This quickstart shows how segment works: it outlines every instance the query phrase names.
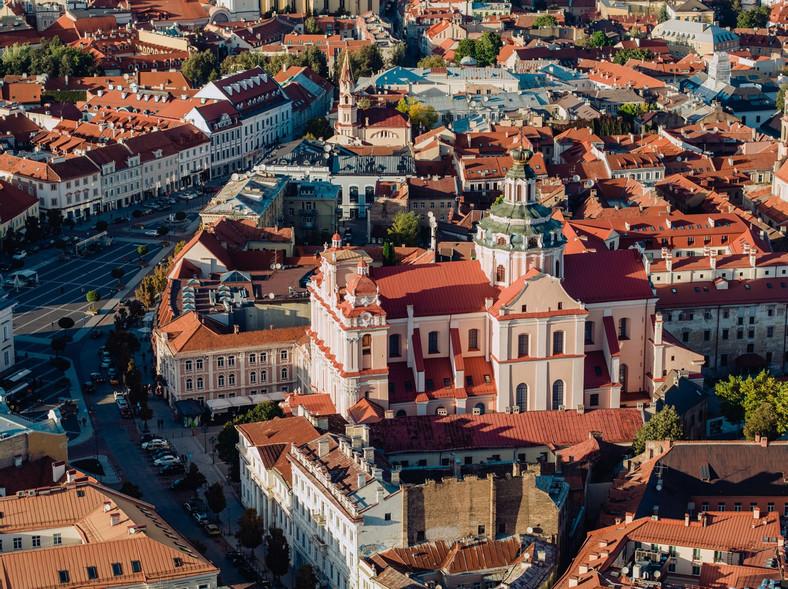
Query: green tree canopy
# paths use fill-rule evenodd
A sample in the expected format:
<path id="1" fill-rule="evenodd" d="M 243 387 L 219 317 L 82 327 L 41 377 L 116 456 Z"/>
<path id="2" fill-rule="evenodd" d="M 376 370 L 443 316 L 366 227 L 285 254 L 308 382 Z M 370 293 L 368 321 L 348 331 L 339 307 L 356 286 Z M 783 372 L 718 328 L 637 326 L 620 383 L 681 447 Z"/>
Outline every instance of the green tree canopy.
<path id="1" fill-rule="evenodd" d="M 325 54 L 318 47 L 309 47 L 298 54 L 280 54 L 269 56 L 256 52 L 244 52 L 226 57 L 221 63 L 219 68 L 222 75 L 250 69 L 261 65 L 270 75 L 275 75 L 283 70 L 286 66 L 308 67 L 325 79 L 328 75 L 328 66 Z"/>
<path id="2" fill-rule="evenodd" d="M 555 16 L 547 14 L 546 15 L 542 15 L 535 19 L 533 24 L 533 28 L 547 28 L 557 26 L 558 22 Z"/>
<path id="3" fill-rule="evenodd" d="M 380 71 L 384 65 L 384 60 L 377 45 L 371 44 L 362 46 L 362 47 L 350 53 L 351 63 L 351 68 L 355 79 L 372 76 Z"/>
<path id="4" fill-rule="evenodd" d="M 634 48 L 632 49 L 623 49 L 618 51 L 613 58 L 613 62 L 624 66 L 630 59 L 643 60 L 649 60 L 653 58 L 653 54 L 649 49 Z"/>
<path id="5" fill-rule="evenodd" d="M 417 66 L 420 68 L 438 68 L 447 67 L 448 63 L 446 61 L 442 56 L 438 55 L 431 55 L 424 57 L 418 61 Z"/>
<path id="6" fill-rule="evenodd" d="M 776 98 L 776 108 L 781 112 L 785 110 L 785 101 L 786 89 L 788 89 L 788 86 L 782 85 L 779 89 Z"/>
<path id="7" fill-rule="evenodd" d="M 306 34 L 322 34 L 322 30 L 318 26 L 315 17 L 308 17 L 304 23 L 304 29 Z"/>
<path id="8" fill-rule="evenodd" d="M 3 51 L 0 61 L 0 75 L 19 75 L 26 74 L 30 75 L 47 74 L 51 76 L 87 76 L 99 73 L 93 56 L 90 52 L 77 48 L 66 46 L 59 37 L 42 40 L 40 46 L 14 44 Z"/>
<path id="9" fill-rule="evenodd" d="M 607 36 L 604 32 L 600 31 L 595 31 L 589 39 L 588 44 L 591 47 L 602 47 L 609 46 L 613 44 L 611 40 Z"/>
<path id="10" fill-rule="evenodd" d="M 788 430 L 788 382 L 779 381 L 771 374 L 765 370 L 754 376 L 744 377 L 731 375 L 727 381 L 719 381 L 715 387 L 715 393 L 720 400 L 723 414 L 730 422 L 736 423 L 743 420 L 749 422 L 755 413 L 765 403 L 772 405 L 777 424 L 777 432 L 780 436 Z"/>
<path id="11" fill-rule="evenodd" d="M 235 535 L 244 547 L 253 550 L 262 543 L 264 532 L 264 522 L 255 509 L 246 509 L 238 520 L 238 531 Z"/>
<path id="12" fill-rule="evenodd" d="M 438 120 L 438 115 L 434 108 L 430 105 L 426 105 L 414 98 L 410 97 L 405 97 L 399 101 L 396 108 L 400 112 L 409 116 L 413 128 L 423 131 L 431 129 Z"/>
<path id="13" fill-rule="evenodd" d="M 496 65 L 498 54 L 503 44 L 500 35 L 494 32 L 489 31 L 482 34 L 476 42 L 476 56 L 477 61 L 480 66 L 485 66 Z"/>
<path id="14" fill-rule="evenodd" d="M 668 12 L 667 5 L 667 3 L 664 3 L 661 8 L 659 13 L 658 20 L 659 24 L 667 21 L 670 20 L 670 16 Z"/>
<path id="15" fill-rule="evenodd" d="M 764 403 L 755 409 L 748 418 L 743 429 L 743 433 L 748 440 L 753 440 L 757 436 L 764 436 L 774 441 L 778 436 L 778 420 L 775 408 L 771 403 Z"/>
<path id="16" fill-rule="evenodd" d="M 476 53 L 476 41 L 469 39 L 461 39 L 459 42 L 457 47 L 454 52 L 454 60 L 458 65 L 462 60 L 462 59 L 469 56 L 477 60 Z"/>
<path id="17" fill-rule="evenodd" d="M 396 44 L 386 61 L 386 67 L 391 67 L 400 66 L 405 64 L 406 54 L 406 49 L 405 44 L 400 42 Z"/>
<path id="18" fill-rule="evenodd" d="M 111 270 L 111 276 L 117 280 L 119 281 L 122 279 L 125 274 L 125 270 L 121 267 L 116 267 Z"/>
<path id="19" fill-rule="evenodd" d="M 197 465 L 192 462 L 189 466 L 189 468 L 184 478 L 183 486 L 187 489 L 192 490 L 198 489 L 206 483 L 206 479 L 205 474 L 201 473 Z"/>
<path id="20" fill-rule="evenodd" d="M 395 216 L 391 225 L 388 229 L 388 234 L 392 242 L 397 246 L 404 245 L 412 247 L 418 245 L 419 227 L 419 216 L 413 211 L 400 211 Z"/>
<path id="21" fill-rule="evenodd" d="M 285 536 L 282 529 L 278 528 L 272 527 L 266 537 L 266 545 L 267 549 L 266 558 L 266 565 L 277 580 L 287 573 L 289 568 L 290 550 Z"/>
<path id="22" fill-rule="evenodd" d="M 136 499 L 140 499 L 143 497 L 143 493 L 139 486 L 129 481 L 124 481 L 121 487 L 120 492 Z"/>
<path id="23" fill-rule="evenodd" d="M 311 565 L 306 563 L 299 568 L 296 578 L 294 589 L 316 589 L 318 583 L 318 579 Z"/>
<path id="24" fill-rule="evenodd" d="M 759 6 L 752 9 L 743 11 L 738 14 L 736 22 L 737 28 L 764 28 L 768 24 L 770 13 L 770 9 L 765 6 Z"/>
<path id="25" fill-rule="evenodd" d="M 682 423 L 681 419 L 674 407 L 668 405 L 654 415 L 637 431 L 633 445 L 633 451 L 636 456 L 646 450 L 646 441 L 666 440 L 664 439 L 677 440 L 683 439 L 684 435 Z"/>
<path id="26" fill-rule="evenodd" d="M 181 70 L 184 76 L 191 83 L 193 87 L 201 87 L 207 83 L 216 72 L 217 61 L 214 53 L 210 50 L 204 50 L 204 51 L 191 54 L 181 65 Z"/>
<path id="27" fill-rule="evenodd" d="M 220 482 L 217 481 L 208 487 L 205 493 L 206 502 L 209 508 L 214 514 L 219 515 L 227 506 L 227 502 L 224 490 L 224 485 Z"/>
<path id="28" fill-rule="evenodd" d="M 86 299 L 88 303 L 95 303 L 101 300 L 101 296 L 99 292 L 96 290 L 91 290 L 86 293 Z"/>
<path id="29" fill-rule="evenodd" d="M 316 116 L 310 119 L 306 122 L 304 129 L 304 135 L 312 138 L 325 140 L 333 136 L 334 130 L 332 126 L 325 117 Z"/>
<path id="30" fill-rule="evenodd" d="M 629 118 L 633 118 L 639 115 L 641 111 L 639 105 L 635 104 L 623 104 L 619 109 L 619 114 Z"/>

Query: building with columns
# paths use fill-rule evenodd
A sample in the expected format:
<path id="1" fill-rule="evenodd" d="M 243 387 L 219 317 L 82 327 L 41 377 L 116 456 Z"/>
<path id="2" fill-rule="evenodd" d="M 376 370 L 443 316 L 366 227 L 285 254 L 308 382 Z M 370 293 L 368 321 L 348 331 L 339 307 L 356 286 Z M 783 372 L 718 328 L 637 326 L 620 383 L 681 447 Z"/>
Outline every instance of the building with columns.
<path id="1" fill-rule="evenodd" d="M 475 260 L 410 266 L 371 267 L 371 258 L 363 250 L 343 248 L 339 234 L 320 255 L 320 266 L 309 286 L 311 301 L 311 387 L 316 392 L 329 393 L 338 412 L 345 415 L 361 400 L 373 401 L 394 415 L 443 415 L 456 413 L 515 412 L 569 408 L 615 408 L 650 401 L 671 368 L 697 377 L 703 360 L 666 332 L 656 314 L 656 299 L 647 274 L 642 251 L 636 249 L 587 251 L 578 246 L 577 236 L 562 226 L 562 220 L 536 201 L 535 176 L 528 163 L 531 152 L 516 147 L 512 152 L 513 164 L 504 181 L 504 199 L 477 225 Z"/>

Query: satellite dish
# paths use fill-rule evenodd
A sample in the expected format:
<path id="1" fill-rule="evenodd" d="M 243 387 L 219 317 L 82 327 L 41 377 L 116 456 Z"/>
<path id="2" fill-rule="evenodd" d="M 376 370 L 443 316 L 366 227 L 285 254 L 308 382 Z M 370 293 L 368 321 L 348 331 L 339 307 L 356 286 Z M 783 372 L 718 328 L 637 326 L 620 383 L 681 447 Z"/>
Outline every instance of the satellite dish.
<path id="1" fill-rule="evenodd" d="M 653 575 L 655 579 L 659 579 L 661 576 L 662 572 L 658 570 L 654 572 Z"/>
<path id="2" fill-rule="evenodd" d="M 276 267 L 277 266 L 273 263 L 271 264 L 270 265 L 270 270 L 274 270 Z"/>
<path id="3" fill-rule="evenodd" d="M 594 183 L 592 179 L 591 181 L 590 178 L 586 183 L 586 187 L 590 188 L 593 187 Z"/>
<path id="4" fill-rule="evenodd" d="M 272 300 L 275 298 L 275 295 L 272 291 L 271 293 L 269 293 L 268 297 L 271 301 Z"/>
<path id="5" fill-rule="evenodd" d="M 282 268 L 282 264 L 278 263 L 275 266 L 277 270 Z"/>
<path id="6" fill-rule="evenodd" d="M 681 162 L 682 161 L 682 157 L 681 156 L 677 156 L 676 160 L 677 162 Z"/>
<path id="7" fill-rule="evenodd" d="M 580 180 L 580 176 L 578 175 L 574 175 L 573 177 L 573 181 L 575 182 L 579 182 Z"/>
<path id="8" fill-rule="evenodd" d="M 534 530 L 533 531 L 533 527 L 527 527 L 527 530 L 526 530 L 528 534 L 532 534 Z"/>
<path id="9" fill-rule="evenodd" d="M 629 567 L 625 566 L 621 568 L 621 572 L 623 575 L 627 575 L 630 571 L 629 572 Z"/>

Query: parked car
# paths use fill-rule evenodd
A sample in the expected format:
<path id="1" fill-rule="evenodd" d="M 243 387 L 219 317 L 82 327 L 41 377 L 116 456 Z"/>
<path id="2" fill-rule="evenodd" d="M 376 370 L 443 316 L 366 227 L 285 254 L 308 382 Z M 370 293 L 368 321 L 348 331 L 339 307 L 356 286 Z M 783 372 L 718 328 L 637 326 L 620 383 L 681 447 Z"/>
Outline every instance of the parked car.
<path id="1" fill-rule="evenodd" d="M 24 250 L 20 250 L 11 258 L 14 260 L 22 260 L 26 258 L 28 253 Z"/>
<path id="2" fill-rule="evenodd" d="M 94 372 L 90 374 L 90 376 L 91 380 L 96 384 L 104 384 L 108 381 L 106 379 L 101 373 L 97 372 Z"/>
<path id="3" fill-rule="evenodd" d="M 179 463 L 181 459 L 173 455 L 167 455 L 154 461 L 154 466 L 165 466 L 171 464 Z"/>
<path id="4" fill-rule="evenodd" d="M 203 528 L 207 535 L 212 536 L 217 536 L 221 533 L 219 528 L 216 524 L 208 523 Z"/>
<path id="5" fill-rule="evenodd" d="M 181 463 L 174 463 L 165 466 L 160 469 L 159 474 L 165 476 L 167 475 L 182 474 L 186 471 L 184 467 Z"/>
<path id="6" fill-rule="evenodd" d="M 171 490 L 177 490 L 183 487 L 184 485 L 185 479 L 183 478 L 178 478 L 171 482 L 169 486 L 170 491 Z"/>
<path id="7" fill-rule="evenodd" d="M 130 418 L 131 416 L 131 412 L 128 406 L 122 406 L 124 407 L 119 407 L 119 413 L 122 418 Z"/>
<path id="8" fill-rule="evenodd" d="M 156 434 L 150 433 L 145 433 L 140 436 L 140 440 L 139 440 L 141 444 L 147 442 L 157 439 L 166 440 L 160 436 Z"/>
<path id="9" fill-rule="evenodd" d="M 114 391 L 113 394 L 115 401 L 124 400 L 125 402 L 125 394 L 121 391 Z"/>
<path id="10" fill-rule="evenodd" d="M 204 511 L 206 507 L 203 501 L 197 497 L 193 497 L 193 498 L 183 504 L 185 510 L 190 513 Z"/>
<path id="11" fill-rule="evenodd" d="M 227 552 L 225 556 L 231 563 L 236 564 L 244 562 L 246 560 L 243 554 L 239 551 L 235 550 L 230 550 L 232 551 Z"/>
<path id="12" fill-rule="evenodd" d="M 155 452 L 150 456 L 154 462 L 159 459 L 169 456 L 176 456 L 176 454 L 171 447 L 167 446 Z"/>
<path id="13" fill-rule="evenodd" d="M 199 525 L 204 525 L 208 523 L 208 517 L 206 513 L 202 512 L 192 512 L 192 516 Z"/>
<path id="14" fill-rule="evenodd" d="M 114 368 L 110 367 L 108 371 L 108 375 L 110 384 L 120 384 L 120 382 L 119 377 L 117 372 Z"/>
<path id="15" fill-rule="evenodd" d="M 169 444 L 165 440 L 158 438 L 142 443 L 142 448 L 149 451 L 152 451 L 156 449 L 161 448 Z"/>
<path id="16" fill-rule="evenodd" d="M 95 392 L 95 385 L 92 381 L 87 381 L 82 383 L 82 389 L 83 393 L 87 394 L 91 394 Z"/>
<path id="17" fill-rule="evenodd" d="M 105 370 L 109 370 L 111 367 L 111 363 L 108 361 L 103 361 L 100 366 L 101 369 Z"/>

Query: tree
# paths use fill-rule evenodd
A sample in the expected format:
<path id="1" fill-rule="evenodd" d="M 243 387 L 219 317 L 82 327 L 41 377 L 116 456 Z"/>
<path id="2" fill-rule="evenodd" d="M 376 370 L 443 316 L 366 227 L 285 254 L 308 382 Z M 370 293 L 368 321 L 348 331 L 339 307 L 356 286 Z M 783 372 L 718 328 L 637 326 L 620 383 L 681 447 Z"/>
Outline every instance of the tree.
<path id="1" fill-rule="evenodd" d="M 533 23 L 533 28 L 548 28 L 552 27 L 557 26 L 558 22 L 555 16 L 547 14 L 537 17 Z"/>
<path id="2" fill-rule="evenodd" d="M 259 546 L 263 542 L 264 529 L 264 522 L 255 509 L 246 509 L 237 521 L 238 529 L 236 533 L 236 537 L 244 547 L 253 550 Z"/>
<path id="3" fill-rule="evenodd" d="M 144 257 L 149 251 L 148 247 L 145 245 L 139 245 L 136 250 L 136 252 L 140 258 Z"/>
<path id="4" fill-rule="evenodd" d="M 51 230 L 56 234 L 60 232 L 62 226 L 63 220 L 62 213 L 58 210 L 52 209 L 47 211 L 47 222 Z M 4 57 L 8 50 L 7 50 L 3 54 Z"/>
<path id="5" fill-rule="evenodd" d="M 413 211 L 404 212 L 400 211 L 395 216 L 391 225 L 388 229 L 388 234 L 395 245 L 403 245 L 412 247 L 418 245 L 419 216 Z"/>
<path id="6" fill-rule="evenodd" d="M 425 57 L 418 61 L 417 67 L 422 68 L 441 68 L 449 66 L 446 61 L 442 56 L 438 55 L 430 55 Z"/>
<path id="7" fill-rule="evenodd" d="M 123 382 L 128 391 L 129 401 L 132 405 L 141 405 L 147 402 L 147 396 L 142 386 L 142 374 L 136 366 L 133 358 L 129 358 L 127 367 L 123 375 Z"/>
<path id="8" fill-rule="evenodd" d="M 201 473 L 197 465 L 192 462 L 190 465 L 188 470 L 183 479 L 183 487 L 190 490 L 195 490 L 203 486 L 207 481 L 203 473 Z"/>
<path id="9" fill-rule="evenodd" d="M 91 290 L 86 293 L 86 299 L 88 303 L 95 303 L 101 300 L 101 296 L 99 292 L 96 290 Z"/>
<path id="10" fill-rule="evenodd" d="M 193 87 L 203 87 L 209 80 L 211 74 L 215 72 L 217 64 L 215 54 L 210 50 L 203 50 L 205 51 L 193 53 L 185 60 L 181 63 L 181 71 L 186 79 L 191 83 Z"/>
<path id="11" fill-rule="evenodd" d="M 136 499 L 141 499 L 143 495 L 142 491 L 138 485 L 130 482 L 131 481 L 125 481 L 120 488 L 120 492 Z"/>
<path id="12" fill-rule="evenodd" d="M 778 420 L 775 408 L 771 403 L 764 403 L 753 411 L 747 420 L 743 429 L 743 433 L 748 440 L 753 440 L 757 435 L 766 437 L 771 440 L 775 440 L 778 436 Z"/>
<path id="13" fill-rule="evenodd" d="M 41 233 L 39 217 L 35 216 L 28 216 L 25 220 L 25 240 L 32 243 L 41 239 L 42 233 Z"/>
<path id="14" fill-rule="evenodd" d="M 372 107 L 372 102 L 370 98 L 365 96 L 358 99 L 357 104 L 359 110 L 364 110 L 368 109 Z"/>
<path id="15" fill-rule="evenodd" d="M 162 225 L 157 228 L 157 233 L 159 236 L 163 236 L 169 233 L 169 229 L 166 225 Z"/>
<path id="16" fill-rule="evenodd" d="M 356 78 L 365 77 L 369 77 L 380 71 L 384 65 L 384 61 L 377 44 L 368 44 L 350 53 L 351 63 L 351 68 Z"/>
<path id="17" fill-rule="evenodd" d="M 383 266 L 391 266 L 395 264 L 395 252 L 393 244 L 389 241 L 386 241 L 383 246 L 382 254 L 383 262 Z"/>
<path id="18" fill-rule="evenodd" d="M 67 344 L 67 340 L 64 336 L 59 336 L 53 338 L 50 343 L 50 345 L 57 355 L 58 355 L 64 351 Z"/>
<path id="19" fill-rule="evenodd" d="M 391 52 L 386 62 L 386 67 L 392 68 L 390 67 L 400 66 L 404 64 L 406 56 L 406 51 L 405 44 L 400 42 L 396 44 L 394 48 Z"/>
<path id="20" fill-rule="evenodd" d="M 222 483 L 217 481 L 208 487 L 205 493 L 206 501 L 210 510 L 217 516 L 228 506 L 224 492 L 224 486 Z"/>
<path id="21" fill-rule="evenodd" d="M 316 589 L 318 582 L 318 580 L 311 565 L 305 562 L 299 569 L 296 578 L 294 589 Z"/>
<path id="22" fill-rule="evenodd" d="M 647 441 L 666 440 L 664 439 L 677 440 L 683 439 L 684 435 L 682 422 L 680 417 L 673 406 L 668 405 L 654 415 L 642 426 L 637 431 L 633 445 L 633 451 L 635 455 L 640 454 L 645 451 Z"/>
<path id="23" fill-rule="evenodd" d="M 742 10 L 741 0 L 720 0 L 714 4 L 715 11 L 720 27 L 731 28 L 737 26 L 738 15 Z"/>
<path id="24" fill-rule="evenodd" d="M 779 89 L 776 98 L 776 108 L 781 112 L 785 111 L 785 101 L 786 89 L 788 89 L 788 86 L 782 85 Z"/>
<path id="25" fill-rule="evenodd" d="M 174 216 L 175 220 L 177 221 L 181 221 L 185 220 L 187 216 L 185 211 L 177 211 Z"/>
<path id="26" fill-rule="evenodd" d="M 83 76 L 94 75 L 98 73 L 93 55 L 89 51 L 64 45 L 60 37 L 54 37 L 50 39 L 45 39 L 37 46 L 15 44 L 5 49 L 0 60 L 0 72 L 4 75 L 20 75 L 24 74 L 33 75 L 46 74 L 51 77 L 64 76 Z"/>
<path id="27" fill-rule="evenodd" d="M 739 13 L 736 20 L 737 28 L 763 28 L 767 26 L 770 15 L 770 9 L 765 6 L 759 6 L 749 10 L 745 10 Z"/>
<path id="28" fill-rule="evenodd" d="M 156 298 L 160 293 L 156 292 L 154 285 L 154 282 L 150 276 L 146 276 L 141 280 L 140 284 L 136 290 L 135 295 L 140 302 L 146 307 L 151 307 L 156 303 Z"/>
<path id="29" fill-rule="evenodd" d="M 304 128 L 305 136 L 310 135 L 316 139 L 327 139 L 333 136 L 334 132 L 332 125 L 328 122 L 326 118 L 320 116 L 316 116 L 307 121 Z"/>
<path id="30" fill-rule="evenodd" d="M 640 109 L 639 105 L 635 104 L 623 104 L 618 111 L 619 115 L 630 118 L 634 118 L 640 114 Z"/>
<path id="31" fill-rule="evenodd" d="M 781 382 L 768 372 L 764 370 L 755 376 L 744 377 L 731 375 L 727 381 L 720 381 L 716 384 L 715 391 L 716 396 L 721 400 L 721 410 L 728 421 L 735 423 L 742 421 L 749 421 L 760 406 L 767 403 L 772 405 L 777 423 L 777 431 L 780 436 L 788 430 L 788 382 Z"/>
<path id="32" fill-rule="evenodd" d="M 434 108 L 430 105 L 426 105 L 414 98 L 410 97 L 405 97 L 399 101 L 396 108 L 400 112 L 409 116 L 413 128 L 426 131 L 432 128 L 438 119 L 438 115 Z"/>
<path id="33" fill-rule="evenodd" d="M 589 39 L 588 44 L 591 47 L 603 47 L 612 45 L 611 41 L 604 32 L 600 31 L 596 31 Z"/>
<path id="34" fill-rule="evenodd" d="M 117 280 L 120 285 L 120 280 L 122 279 L 125 274 L 125 270 L 121 267 L 116 267 L 111 270 L 111 276 Z"/>
<path id="35" fill-rule="evenodd" d="M 220 459 L 227 464 L 230 478 L 236 482 L 239 478 L 239 456 L 236 446 L 239 440 L 235 426 L 241 424 L 265 421 L 284 416 L 283 412 L 276 401 L 266 401 L 257 405 L 252 409 L 243 414 L 236 416 L 233 420 L 226 423 L 218 436 L 216 449 Z"/>
<path id="36" fill-rule="evenodd" d="M 630 59 L 643 60 L 649 60 L 653 58 L 653 54 L 649 49 L 634 48 L 632 49 L 623 49 L 618 51 L 613 58 L 613 62 L 620 65 L 625 65 Z"/>
<path id="37" fill-rule="evenodd" d="M 267 552 L 265 561 L 268 568 L 277 580 L 288 572 L 289 566 L 289 546 L 282 529 L 271 527 L 266 538 L 266 542 Z"/>
<path id="38" fill-rule="evenodd" d="M 109 333 L 105 344 L 108 352 L 117 360 L 119 366 L 128 366 L 129 361 L 133 358 L 134 353 L 140 349 L 140 343 L 136 336 L 123 329 L 116 328 Z"/>
<path id="39" fill-rule="evenodd" d="M 668 12 L 667 5 L 667 3 L 664 3 L 661 8 L 659 13 L 658 20 L 659 24 L 667 21 L 670 20 L 670 16 Z"/>
<path id="40" fill-rule="evenodd" d="M 483 66 L 494 65 L 497 61 L 498 54 L 503 44 L 500 35 L 494 32 L 489 31 L 482 34 L 476 42 L 476 58 L 479 65 Z"/>
<path id="41" fill-rule="evenodd" d="M 461 39 L 459 42 L 457 47 L 454 52 L 454 61 L 458 64 L 466 57 L 471 57 L 476 59 L 476 41 L 469 39 Z"/>
<path id="42" fill-rule="evenodd" d="M 103 220 L 100 220 L 95 223 L 95 228 L 98 232 L 102 232 L 107 230 L 108 226 L 108 222 Z"/>
<path id="43" fill-rule="evenodd" d="M 315 17 L 310 17 L 305 20 L 304 25 L 305 33 L 310 35 L 315 34 L 323 34 L 323 32 L 318 26 Z"/>

